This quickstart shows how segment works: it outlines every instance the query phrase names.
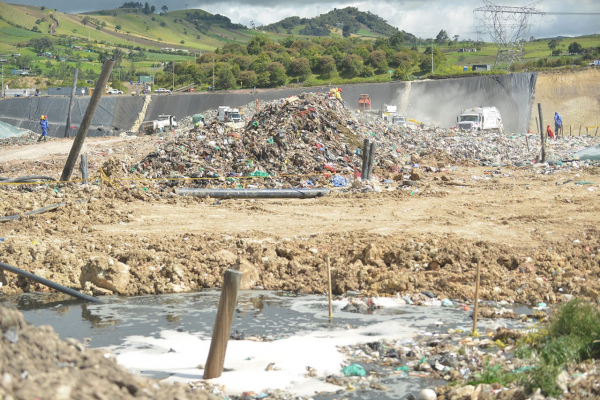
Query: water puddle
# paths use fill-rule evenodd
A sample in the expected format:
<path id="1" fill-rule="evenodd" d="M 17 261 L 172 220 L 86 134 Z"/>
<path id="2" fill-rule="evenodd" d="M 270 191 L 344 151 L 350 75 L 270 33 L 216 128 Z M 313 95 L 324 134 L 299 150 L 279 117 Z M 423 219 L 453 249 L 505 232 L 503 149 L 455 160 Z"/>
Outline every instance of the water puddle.
<path id="1" fill-rule="evenodd" d="M 360 313 L 340 311 L 349 304 L 346 299 L 333 302 L 334 318 L 329 321 L 327 300 L 324 296 L 308 295 L 298 296 L 280 292 L 262 291 L 242 291 L 239 295 L 233 326 L 234 336 L 243 340 L 229 340 L 223 376 L 210 382 L 225 386 L 227 394 L 237 394 L 247 391 L 261 392 L 267 389 L 282 389 L 299 396 L 315 396 L 315 391 L 332 393 L 315 397 L 324 400 L 336 398 L 401 399 L 409 393 L 417 393 L 421 388 L 444 383 L 416 377 L 385 377 L 382 381 L 391 391 L 361 390 L 335 394 L 341 387 L 324 382 L 326 376 L 339 374 L 345 357 L 337 347 L 386 339 L 399 340 L 421 334 L 429 335 L 455 329 L 469 330 L 472 323 L 469 313 L 457 308 L 408 306 L 390 299 L 381 299 L 382 308 Z M 118 362 L 138 374 L 171 382 L 192 382 L 202 379 L 220 292 L 215 289 L 195 293 L 141 296 L 135 297 L 105 297 L 105 304 L 91 304 L 54 294 L 26 294 L 16 297 L 0 297 L 0 303 L 18 308 L 29 322 L 36 325 L 51 325 L 61 338 L 90 339 L 87 346 L 95 348 L 110 348 L 117 356 Z M 493 329 L 514 323 L 506 320 L 479 320 L 479 329 Z M 316 377 L 307 377 L 307 366 L 317 370 Z M 270 363 L 275 367 L 267 370 Z"/>

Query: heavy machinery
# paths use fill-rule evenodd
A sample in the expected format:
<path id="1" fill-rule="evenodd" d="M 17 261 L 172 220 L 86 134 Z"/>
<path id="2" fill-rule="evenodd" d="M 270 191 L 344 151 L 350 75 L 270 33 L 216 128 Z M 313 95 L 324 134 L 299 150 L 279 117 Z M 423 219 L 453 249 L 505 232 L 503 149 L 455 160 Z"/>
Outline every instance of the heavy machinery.
<path id="1" fill-rule="evenodd" d="M 371 102 L 370 95 L 368 94 L 359 94 L 358 108 L 360 112 L 370 111 L 371 109 Z"/>

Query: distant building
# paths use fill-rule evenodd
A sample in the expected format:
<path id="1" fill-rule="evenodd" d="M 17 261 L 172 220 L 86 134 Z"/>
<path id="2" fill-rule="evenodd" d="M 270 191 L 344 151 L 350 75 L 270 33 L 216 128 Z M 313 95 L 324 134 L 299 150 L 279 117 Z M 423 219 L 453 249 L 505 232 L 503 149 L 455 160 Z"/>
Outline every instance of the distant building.
<path id="1" fill-rule="evenodd" d="M 462 48 L 457 51 L 461 53 L 466 52 L 477 52 L 477 49 L 475 48 Z"/>
<path id="2" fill-rule="evenodd" d="M 472 67 L 472 71 L 491 71 L 491 65 L 487 64 L 482 64 L 484 65 L 473 65 Z"/>

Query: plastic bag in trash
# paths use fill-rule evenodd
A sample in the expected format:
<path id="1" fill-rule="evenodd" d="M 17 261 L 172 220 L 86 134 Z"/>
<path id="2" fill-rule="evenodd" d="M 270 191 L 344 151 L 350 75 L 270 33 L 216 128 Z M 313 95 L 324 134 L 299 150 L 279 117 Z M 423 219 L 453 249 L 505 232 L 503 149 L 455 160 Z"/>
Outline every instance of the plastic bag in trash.
<path id="1" fill-rule="evenodd" d="M 339 175 L 335 175 L 332 180 L 332 184 L 336 187 L 343 187 L 347 186 L 347 180 L 343 177 Z"/>
<path id="2" fill-rule="evenodd" d="M 358 364 L 352 364 L 342 369 L 342 373 L 346 376 L 365 376 L 366 372 L 362 366 Z"/>

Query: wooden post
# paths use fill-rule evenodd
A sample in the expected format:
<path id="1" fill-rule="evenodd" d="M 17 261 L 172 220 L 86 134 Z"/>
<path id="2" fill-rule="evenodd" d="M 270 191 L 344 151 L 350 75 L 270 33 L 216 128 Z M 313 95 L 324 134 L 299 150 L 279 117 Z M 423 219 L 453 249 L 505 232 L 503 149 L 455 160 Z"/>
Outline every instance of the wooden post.
<path id="1" fill-rule="evenodd" d="M 223 371 L 226 350 L 236 306 L 238 291 L 240 286 L 242 275 L 242 271 L 228 270 L 225 273 L 222 290 L 220 298 L 209 352 L 204 372 L 203 379 L 210 379 L 220 377 Z"/>
<path id="2" fill-rule="evenodd" d="M 570 124 L 569 135 L 570 136 L 572 136 L 572 127 Z"/>
<path id="3" fill-rule="evenodd" d="M 581 136 L 581 126 L 580 124 L 579 132 L 578 136 Z"/>
<path id="4" fill-rule="evenodd" d="M 586 127 L 586 136 L 589 136 L 589 129 L 590 128 Z"/>
<path id="5" fill-rule="evenodd" d="M 474 304 L 473 323 L 473 330 L 472 334 L 477 336 L 477 327 L 478 305 L 479 294 L 480 280 L 480 262 L 479 258 L 477 262 L 476 277 L 476 287 Z"/>
<path id="6" fill-rule="evenodd" d="M 330 260 L 329 255 L 326 255 L 327 272 L 328 276 L 328 288 L 329 308 L 329 319 L 333 318 L 332 305 L 332 286 L 331 275 Z"/>
<path id="7" fill-rule="evenodd" d="M 546 152 L 545 148 L 546 140 L 546 132 L 544 132 L 543 125 L 543 121 L 542 108 L 541 103 L 538 103 L 539 121 L 540 130 L 541 138 L 541 163 L 544 163 L 546 159 Z"/>
<path id="8" fill-rule="evenodd" d="M 528 141 L 528 137 L 526 134 L 526 141 L 527 149 L 528 153 L 530 151 L 529 148 Z"/>
<path id="9" fill-rule="evenodd" d="M 74 72 L 72 88 L 71 95 L 68 112 L 65 132 L 64 136 L 65 138 L 69 137 L 69 131 L 71 123 L 71 116 L 74 103 L 74 98 L 76 93 L 76 89 L 78 77 L 78 70 L 79 69 L 75 68 Z"/>
<path id="10" fill-rule="evenodd" d="M 376 149 L 376 143 L 374 142 L 370 144 L 370 149 L 369 154 L 368 165 L 367 180 L 371 180 L 375 155 Z"/>
<path id="11" fill-rule="evenodd" d="M 87 156 L 86 154 L 82 154 L 81 157 L 80 165 L 80 169 L 82 174 L 82 179 L 87 181 L 89 177 L 88 171 Z"/>
<path id="12" fill-rule="evenodd" d="M 363 144 L 362 165 L 361 173 L 361 177 L 363 181 L 367 180 L 368 166 L 369 145 L 369 141 L 368 139 L 364 139 Z"/>
<path id="13" fill-rule="evenodd" d="M 537 115 L 535 118 L 536 122 L 536 127 L 538 131 L 538 135 L 540 133 L 539 129 L 540 127 Z"/>
<path id="14" fill-rule="evenodd" d="M 94 115 L 102 94 L 103 93 L 113 68 L 115 61 L 111 59 L 106 59 L 102 70 L 93 93 L 91 97 L 85 114 L 84 115 L 77 134 L 75 138 L 64 168 L 61 175 L 60 181 L 68 181 L 71 177 L 77 159 L 82 148 Z"/>
<path id="15" fill-rule="evenodd" d="M 598 131 L 600 127 L 596 127 L 596 131 L 594 135 L 595 136 L 599 135 L 598 134 Z"/>

